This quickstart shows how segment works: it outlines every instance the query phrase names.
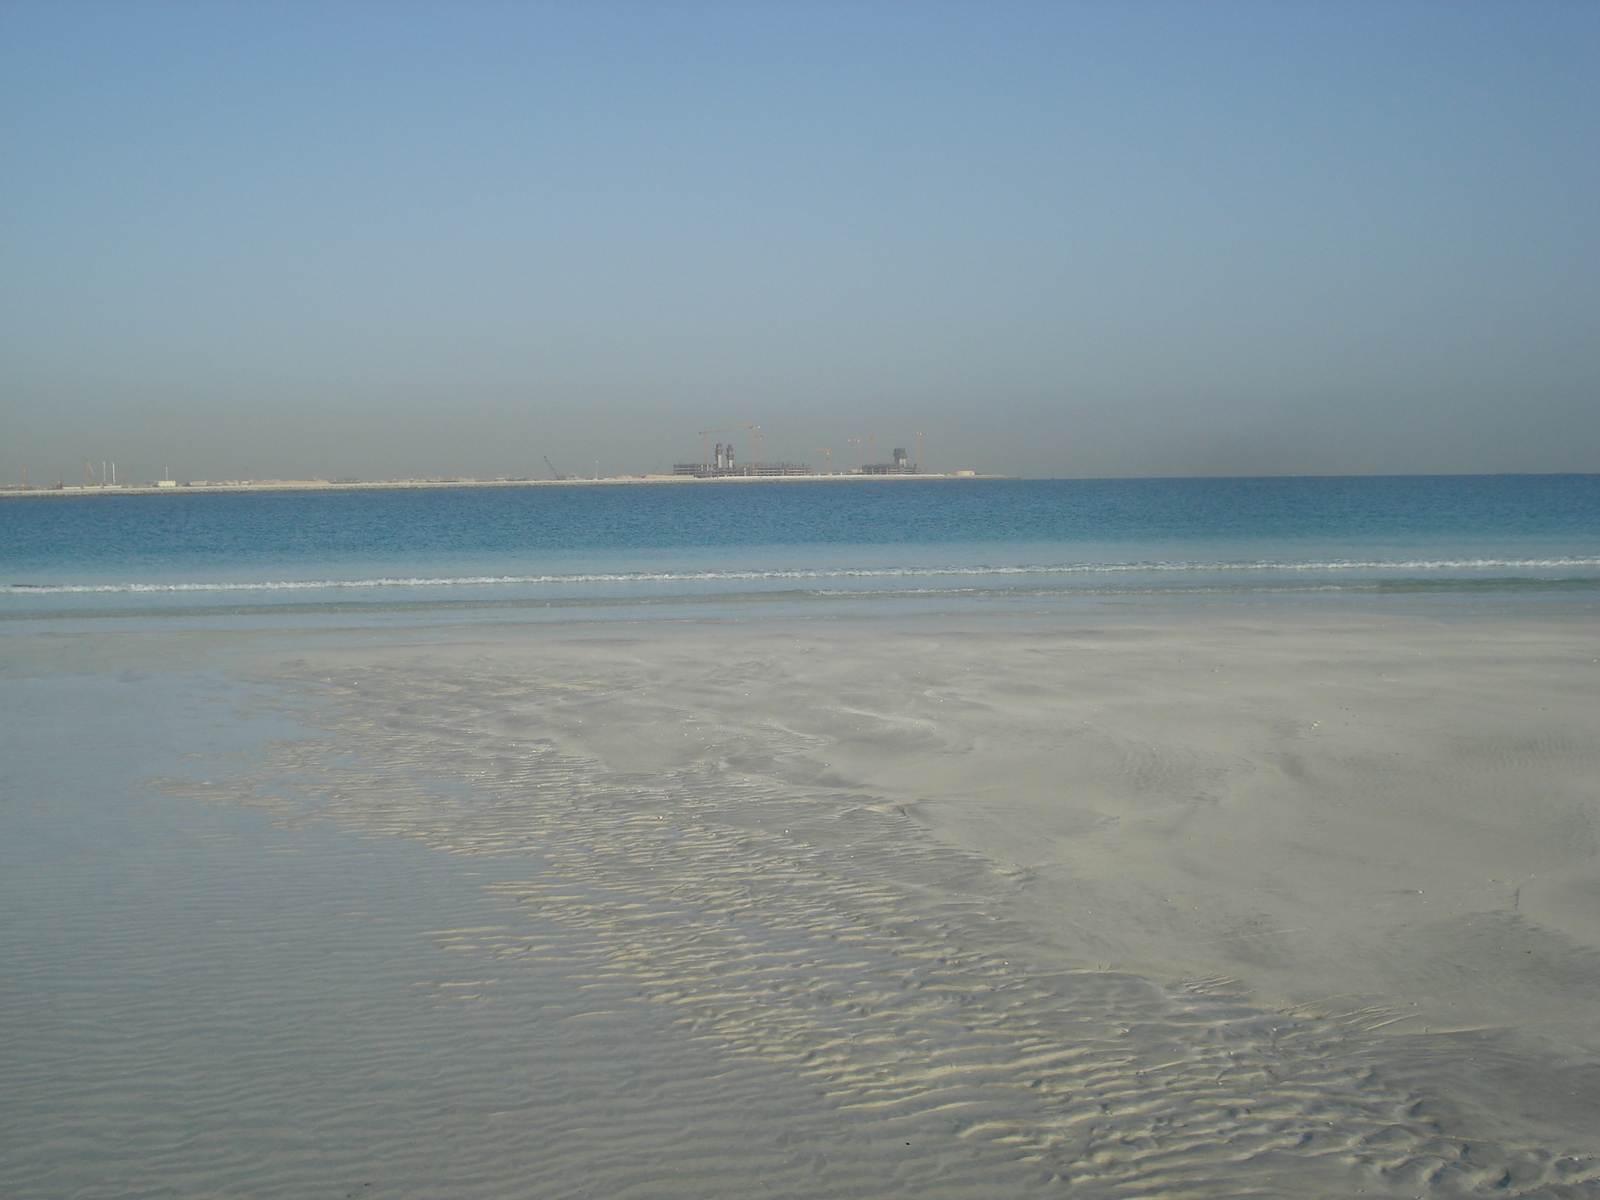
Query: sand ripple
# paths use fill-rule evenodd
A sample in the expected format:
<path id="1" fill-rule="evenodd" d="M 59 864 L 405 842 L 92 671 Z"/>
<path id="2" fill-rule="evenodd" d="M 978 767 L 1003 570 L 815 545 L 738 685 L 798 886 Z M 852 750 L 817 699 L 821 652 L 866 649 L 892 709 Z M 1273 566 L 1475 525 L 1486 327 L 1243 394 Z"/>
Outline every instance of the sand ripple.
<path id="1" fill-rule="evenodd" d="M 649 775 L 616 769 L 541 736 L 529 679 L 492 663 L 427 672 L 392 664 L 299 672 L 300 718 L 327 736 L 279 744 L 259 773 L 170 788 L 214 800 L 270 807 L 290 821 L 316 816 L 373 834 L 394 834 L 461 855 L 534 859 L 537 875 L 486 884 L 486 899 L 506 921 L 438 933 L 439 941 L 483 964 L 472 985 L 508 970 L 561 972 L 587 999 L 564 1019 L 575 1030 L 639 1008 L 668 1013 L 677 1029 L 730 1069 L 744 1062 L 797 1081 L 835 1116 L 839 1136 L 884 1146 L 914 1143 L 922 1195 L 937 1178 L 951 1195 L 981 1195 L 1002 1177 L 1079 1196 L 1600 1195 L 1600 1162 L 1470 1135 L 1446 1101 L 1397 1084 L 1372 1064 L 1382 1056 L 1351 1021 L 1336 1023 L 1261 1011 L 1228 997 L 1226 979 L 1179 992 L 1123 971 L 1044 971 L 1026 961 L 1027 932 L 992 915 L 1028 876 L 938 842 L 900 808 L 863 791 L 787 785 L 703 760 Z M 550 1147 L 555 1179 L 595 1169 L 592 1138 Z M 1179 770 L 1155 749 L 1126 760 L 1140 787 L 1165 787 Z M 616 1180 L 608 1195 L 686 1194 L 641 1180 Z M 692 1161 L 714 1162 L 719 1132 L 700 1125 Z M 772 728 L 766 759 L 780 759 L 798 733 Z M 807 1190 L 791 1179 L 784 1194 L 854 1194 L 846 1182 Z M 529 933 L 535 926 L 563 930 L 561 947 Z M 539 1195 L 589 1195 L 578 1186 Z M 916 742 L 918 730 L 884 733 Z"/>

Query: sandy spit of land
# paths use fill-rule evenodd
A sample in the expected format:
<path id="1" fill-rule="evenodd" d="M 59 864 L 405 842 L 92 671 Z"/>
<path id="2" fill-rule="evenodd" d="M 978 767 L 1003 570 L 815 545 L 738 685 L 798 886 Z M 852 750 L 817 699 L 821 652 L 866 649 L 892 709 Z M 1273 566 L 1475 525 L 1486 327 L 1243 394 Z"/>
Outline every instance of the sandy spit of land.
<path id="1" fill-rule="evenodd" d="M 796 475 L 681 476 L 661 474 L 551 479 L 479 479 L 469 478 L 343 481 L 325 480 L 258 480 L 215 482 L 187 482 L 180 485 L 70 485 L 63 487 L 0 487 L 0 498 L 32 499 L 142 495 L 183 495 L 233 493 L 290 493 L 340 491 L 477 489 L 724 484 L 740 484 L 957 480 L 962 481 L 1006 479 L 1013 477 L 968 471 L 950 473 L 922 472 L 899 474 L 836 473 Z"/>

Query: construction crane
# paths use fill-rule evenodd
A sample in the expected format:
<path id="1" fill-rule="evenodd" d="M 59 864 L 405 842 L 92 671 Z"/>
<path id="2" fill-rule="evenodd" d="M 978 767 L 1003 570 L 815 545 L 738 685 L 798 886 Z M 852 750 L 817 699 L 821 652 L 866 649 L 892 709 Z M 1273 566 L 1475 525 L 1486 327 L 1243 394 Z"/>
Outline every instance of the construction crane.
<path id="1" fill-rule="evenodd" d="M 856 444 L 857 469 L 863 465 L 861 454 L 861 443 L 866 442 L 868 447 L 867 463 L 872 461 L 872 456 L 875 452 L 875 442 L 884 438 L 889 435 L 865 435 L 858 437 L 845 439 Z"/>
<path id="2" fill-rule="evenodd" d="M 761 460 L 761 456 L 757 454 L 757 439 L 760 428 L 759 424 L 745 423 L 732 423 L 728 428 L 743 428 L 749 431 L 750 453 L 749 460 L 752 464 Z"/>
<path id="3" fill-rule="evenodd" d="M 767 461 L 768 449 L 768 441 L 792 438 L 799 435 L 764 433 L 760 425 L 755 423 L 733 423 L 727 426 L 704 429 L 698 431 L 703 440 L 703 460 L 709 462 L 712 457 L 709 439 L 711 435 L 742 429 L 748 432 L 748 462 L 753 464 Z M 731 454 L 734 448 L 731 441 L 727 446 Z"/>
<path id="4" fill-rule="evenodd" d="M 558 470 L 547 456 L 544 456 L 544 460 L 554 476 L 556 481 L 566 481 L 567 477 Z"/>
<path id="5" fill-rule="evenodd" d="M 750 461 L 756 461 L 757 457 L 755 450 L 755 432 L 760 426 L 732 424 L 728 426 L 708 428 L 698 431 L 703 438 L 703 461 L 710 462 L 712 457 L 709 439 L 711 435 L 726 432 L 731 432 L 736 429 L 743 428 L 751 432 L 751 446 Z M 728 448 L 731 454 L 734 448 L 730 441 Z"/>
<path id="6" fill-rule="evenodd" d="M 770 448 L 769 443 L 774 440 L 794 439 L 798 435 L 787 435 L 771 434 L 762 432 L 757 434 L 759 446 L 759 461 L 769 461 Z"/>

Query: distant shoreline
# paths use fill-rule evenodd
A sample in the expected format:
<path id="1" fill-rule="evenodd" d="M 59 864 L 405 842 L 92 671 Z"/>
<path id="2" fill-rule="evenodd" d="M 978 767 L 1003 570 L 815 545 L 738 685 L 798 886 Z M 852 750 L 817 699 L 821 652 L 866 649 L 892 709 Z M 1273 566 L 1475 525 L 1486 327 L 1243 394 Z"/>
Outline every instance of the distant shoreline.
<path id="1" fill-rule="evenodd" d="M 1014 477 L 973 472 L 950 473 L 890 474 L 824 474 L 793 476 L 742 476 L 704 477 L 659 475 L 557 480 L 517 479 L 443 479 L 340 482 L 320 480 L 247 481 L 234 483 L 188 483 L 169 486 L 139 485 L 72 485 L 57 487 L 0 489 L 0 498 L 29 498 L 152 495 L 404 490 L 431 490 L 457 488 L 530 488 L 665 485 L 839 482 L 901 482 L 911 480 L 994 480 Z"/>

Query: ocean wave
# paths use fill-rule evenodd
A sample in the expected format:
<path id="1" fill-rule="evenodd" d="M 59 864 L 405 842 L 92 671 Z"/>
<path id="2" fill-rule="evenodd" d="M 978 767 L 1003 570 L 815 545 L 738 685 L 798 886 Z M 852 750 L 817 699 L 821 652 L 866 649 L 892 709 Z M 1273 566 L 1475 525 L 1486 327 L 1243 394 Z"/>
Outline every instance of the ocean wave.
<path id="1" fill-rule="evenodd" d="M 1280 597 L 1323 595 L 1481 594 L 1535 594 L 1600 591 L 1600 576 L 1500 576 L 1481 578 L 1411 576 L 1382 579 L 1333 581 L 1285 577 L 1276 582 L 1146 582 L 1123 577 L 1088 586 L 969 586 L 879 588 L 794 588 L 696 593 L 568 596 L 516 596 L 465 598 L 422 594 L 417 599 L 285 598 L 220 606 L 162 604 L 95 608 L 59 607 L 52 610 L 0 609 L 0 622 L 127 617 L 208 617 L 382 614 L 442 614 L 467 612 L 640 610 L 778 603 L 821 604 L 844 602 L 872 604 L 918 601 L 989 604 L 998 601 L 1051 603 L 1099 598 Z"/>
<path id="2" fill-rule="evenodd" d="M 695 583 L 1008 576 L 1084 576 L 1129 574 L 1261 572 L 1265 573 L 1418 572 L 1437 575 L 1450 572 L 1500 570 L 1542 571 L 1600 568 L 1600 556 L 1533 559 L 1442 559 L 1195 562 L 1191 561 L 943 566 L 791 568 L 731 570 L 602 572 L 449 576 L 390 576 L 349 580 L 334 579 L 101 583 L 15 583 L 0 585 L 0 595 L 159 594 L 486 587 L 603 584 Z"/>

